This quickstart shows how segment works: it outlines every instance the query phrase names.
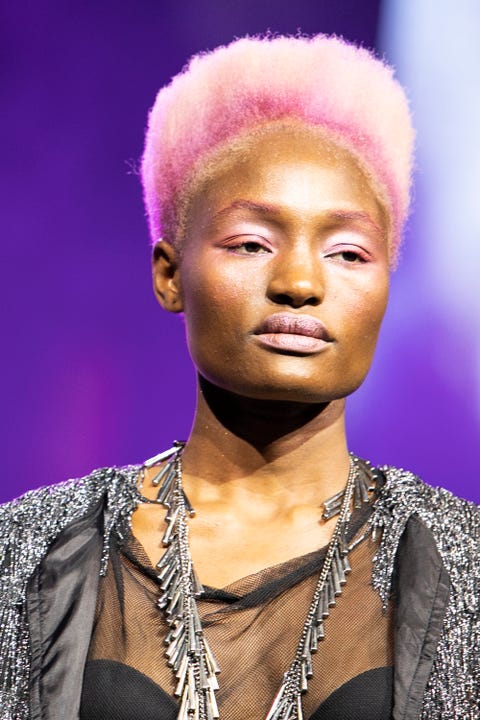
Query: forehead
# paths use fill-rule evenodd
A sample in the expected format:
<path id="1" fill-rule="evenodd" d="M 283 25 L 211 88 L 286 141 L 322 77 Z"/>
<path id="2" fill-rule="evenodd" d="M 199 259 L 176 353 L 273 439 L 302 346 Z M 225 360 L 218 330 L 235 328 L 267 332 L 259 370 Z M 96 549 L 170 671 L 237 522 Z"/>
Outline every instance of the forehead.
<path id="1" fill-rule="evenodd" d="M 225 147 L 210 159 L 198 176 L 191 193 L 188 211 L 187 223 L 208 222 L 212 217 L 223 216 L 229 207 L 237 208 L 243 202 L 267 206 L 302 216 L 307 220 L 310 215 L 334 211 L 360 211 L 368 213 L 387 232 L 387 222 L 383 208 L 369 179 L 352 154 L 319 133 L 303 127 L 277 126 L 263 128 Z"/>

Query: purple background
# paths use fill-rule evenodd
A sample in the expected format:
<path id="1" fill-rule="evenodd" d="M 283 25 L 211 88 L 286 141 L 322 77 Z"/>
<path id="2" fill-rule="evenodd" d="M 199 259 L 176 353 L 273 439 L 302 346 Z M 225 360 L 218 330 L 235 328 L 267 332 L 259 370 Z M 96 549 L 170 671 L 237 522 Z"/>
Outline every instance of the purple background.
<path id="1" fill-rule="evenodd" d="M 1 381 L 3 474 L 0 499 L 8 499 L 29 488 L 82 474 L 97 466 L 140 461 L 187 434 L 194 409 L 194 376 L 185 347 L 181 320 L 160 311 L 151 291 L 148 238 L 136 168 L 141 153 L 146 115 L 158 88 L 177 72 L 192 53 L 231 40 L 234 36 L 271 30 L 282 32 L 333 32 L 375 47 L 379 2 L 341 2 L 221 0 L 98 2 L 4 2 L 0 9 L 1 258 L 3 336 Z M 435 299 L 421 283 L 420 233 L 426 232 L 420 214 L 422 190 L 420 182 L 402 266 L 393 278 L 392 299 L 372 372 L 361 390 L 351 399 L 348 425 L 352 450 L 375 461 L 407 466 L 431 482 L 478 501 L 474 462 L 480 420 L 473 403 L 474 360 L 468 336 L 457 334 L 435 308 Z M 438 354 L 450 360 L 451 373 L 439 369 Z"/>

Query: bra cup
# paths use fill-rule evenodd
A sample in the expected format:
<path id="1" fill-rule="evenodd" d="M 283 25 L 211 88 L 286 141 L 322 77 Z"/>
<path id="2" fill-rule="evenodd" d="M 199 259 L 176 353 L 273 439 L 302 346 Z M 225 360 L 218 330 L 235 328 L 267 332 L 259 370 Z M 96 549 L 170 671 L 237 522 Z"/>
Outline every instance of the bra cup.
<path id="1" fill-rule="evenodd" d="M 311 716 L 309 720 L 390 720 L 392 709 L 393 685 L 393 667 L 381 667 L 364 672 L 345 683 L 331 694 Z"/>
<path id="2" fill-rule="evenodd" d="M 176 720 L 178 712 L 178 706 L 168 694 L 148 677 L 135 669 L 124 664 L 109 660 L 93 660 L 87 662 L 85 668 L 80 713 L 80 720 L 144 720 Z"/>

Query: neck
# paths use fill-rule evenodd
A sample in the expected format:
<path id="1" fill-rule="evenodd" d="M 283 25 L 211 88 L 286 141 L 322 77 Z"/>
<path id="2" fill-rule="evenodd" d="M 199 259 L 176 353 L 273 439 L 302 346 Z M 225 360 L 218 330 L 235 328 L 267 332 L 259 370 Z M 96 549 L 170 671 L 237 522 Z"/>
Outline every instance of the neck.
<path id="1" fill-rule="evenodd" d="M 345 400 L 337 400 L 324 404 L 265 401 L 242 397 L 216 387 L 202 379 L 199 383 L 195 418 L 190 437 L 184 452 L 184 468 L 190 495 L 209 499 L 219 496 L 225 501 L 238 502 L 242 497 L 248 502 L 266 499 L 277 503 L 317 502 L 328 497 L 344 487 L 349 470 L 349 457 L 346 443 L 344 419 Z"/>

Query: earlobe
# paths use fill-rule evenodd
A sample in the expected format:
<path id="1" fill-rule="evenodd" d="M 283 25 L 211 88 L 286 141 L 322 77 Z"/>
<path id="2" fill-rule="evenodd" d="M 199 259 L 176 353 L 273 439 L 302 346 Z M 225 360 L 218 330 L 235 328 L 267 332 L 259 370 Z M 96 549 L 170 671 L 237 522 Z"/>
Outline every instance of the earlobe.
<path id="1" fill-rule="evenodd" d="M 152 255 L 152 270 L 153 288 L 158 301 L 164 309 L 170 312 L 179 313 L 183 311 L 183 303 L 180 285 L 180 278 L 178 256 L 177 250 L 167 241 L 161 239 L 154 244 Z"/>

